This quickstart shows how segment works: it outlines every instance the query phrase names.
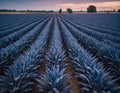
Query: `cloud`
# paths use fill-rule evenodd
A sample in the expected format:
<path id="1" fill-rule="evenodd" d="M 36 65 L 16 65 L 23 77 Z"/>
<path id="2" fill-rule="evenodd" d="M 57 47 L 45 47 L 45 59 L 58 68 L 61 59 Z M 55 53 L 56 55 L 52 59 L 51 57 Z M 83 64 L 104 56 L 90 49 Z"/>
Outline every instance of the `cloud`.
<path id="1" fill-rule="evenodd" d="M 120 8 L 120 0 L 0 0 L 0 8 L 3 9 L 20 9 L 18 10 L 25 9 L 41 10 L 47 9 L 45 10 L 57 10 L 61 8 L 64 10 L 67 10 L 65 9 L 69 7 L 72 8 L 74 10 L 86 10 L 86 9 L 90 4 L 93 5 L 97 6 L 98 11 L 99 10 L 112 9 L 116 9 Z"/>
<path id="2" fill-rule="evenodd" d="M 75 4 L 76 3 L 70 3 L 60 4 L 56 4 L 56 6 L 61 8 L 65 9 L 69 7 L 75 10 L 86 10 L 89 5 L 95 5 L 96 6 L 98 10 L 103 10 L 104 9 L 105 10 L 118 9 L 120 8 L 120 1 L 116 1 L 114 2 L 102 2 L 88 3 L 81 3 L 83 4 L 79 3 Z"/>
<path id="3" fill-rule="evenodd" d="M 65 3 L 75 3 L 73 4 L 82 3 L 97 3 L 100 2 L 98 3 L 103 2 L 115 2 L 120 0 L 59 0 L 57 1 L 61 1 Z"/>

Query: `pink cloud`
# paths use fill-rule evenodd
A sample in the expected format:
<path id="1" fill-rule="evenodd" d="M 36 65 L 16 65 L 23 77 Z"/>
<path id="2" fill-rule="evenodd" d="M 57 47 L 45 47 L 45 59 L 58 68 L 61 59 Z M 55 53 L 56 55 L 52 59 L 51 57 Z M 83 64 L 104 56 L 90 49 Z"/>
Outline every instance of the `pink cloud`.
<path id="1" fill-rule="evenodd" d="M 118 9 L 120 8 L 120 1 L 115 1 L 117 2 L 101 2 L 93 3 L 89 3 L 79 4 L 81 3 L 76 4 L 72 3 L 62 4 L 57 4 L 56 6 L 60 7 L 64 9 L 65 9 L 69 7 L 73 9 L 74 10 L 86 10 L 89 5 L 95 5 L 97 8 L 97 10 L 105 10 Z"/>

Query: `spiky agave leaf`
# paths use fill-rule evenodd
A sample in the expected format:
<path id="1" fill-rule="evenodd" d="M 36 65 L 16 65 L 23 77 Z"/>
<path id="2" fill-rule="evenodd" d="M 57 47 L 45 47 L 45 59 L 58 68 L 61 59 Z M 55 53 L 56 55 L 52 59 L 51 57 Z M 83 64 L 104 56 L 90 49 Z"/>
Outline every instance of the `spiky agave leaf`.
<path id="1" fill-rule="evenodd" d="M 31 81 L 31 77 L 32 79 L 33 77 L 32 73 L 30 74 L 25 73 L 27 74 L 22 74 L 16 77 L 14 77 L 11 75 L 5 77 L 1 76 L 0 77 L 0 84 L 1 88 L 0 89 L 0 93 L 22 93 L 31 92 L 32 90 L 31 86 L 34 85 L 34 82 Z"/>
<path id="2" fill-rule="evenodd" d="M 2 75 L 0 78 L 0 85 L 2 86 L 0 90 L 1 90 L 1 93 L 10 93 L 8 92 L 13 93 L 22 93 L 31 92 L 32 90 L 31 86 L 35 85 L 33 81 L 35 79 L 39 76 L 40 72 L 38 74 L 38 69 L 40 68 L 40 64 L 36 64 L 38 63 L 36 62 L 35 61 L 33 65 L 32 61 L 28 62 L 24 61 L 25 62 L 18 62 L 20 61 L 16 62 L 13 66 L 12 64 L 7 70 L 4 77 Z"/>
<path id="3" fill-rule="evenodd" d="M 112 43 L 112 46 L 107 44 L 103 42 L 99 42 L 98 40 L 88 36 L 88 35 L 85 34 L 78 30 L 77 32 L 77 30 L 73 25 L 73 28 L 71 24 L 70 26 L 69 22 L 66 22 L 63 20 L 66 25 L 67 27 L 68 25 L 68 28 L 77 40 L 80 41 L 81 44 L 81 41 L 84 41 L 86 49 L 88 46 L 86 46 L 86 44 L 96 48 L 96 49 L 100 49 L 98 51 L 99 55 L 101 55 L 103 57 L 107 56 L 108 58 L 112 60 L 111 62 L 107 62 L 107 65 L 110 65 L 109 69 L 112 74 L 114 77 L 114 78 L 119 79 L 120 75 L 120 65 L 117 65 L 120 63 L 119 59 L 120 61 L 120 52 L 118 47 L 113 45 Z M 110 36 L 105 35 L 107 36 L 103 37 L 108 39 L 109 38 L 110 40 L 118 42 L 119 40 L 118 38 L 114 38 Z M 74 23 L 70 22 L 70 23 L 71 23 L 75 25 Z M 99 38 L 99 35 L 96 37 Z M 90 32 L 89 30 L 88 32 Z"/>
<path id="4" fill-rule="evenodd" d="M 115 54 L 115 55 L 110 54 L 112 55 L 112 60 L 113 58 L 112 62 L 109 62 L 110 66 L 109 70 L 112 71 L 113 77 L 116 77 L 114 78 L 118 79 L 119 83 L 120 81 L 120 51 L 116 51 Z"/>
<path id="5" fill-rule="evenodd" d="M 70 93 L 71 91 L 70 90 L 70 86 L 69 86 L 67 81 L 65 80 L 69 77 L 68 76 L 67 74 L 64 74 L 65 68 L 61 70 L 60 71 L 59 67 L 55 67 L 55 66 L 51 68 L 46 68 L 46 74 L 41 76 L 41 79 L 40 80 L 36 80 L 40 83 L 39 88 L 39 90 L 45 93 Z"/>
<path id="6" fill-rule="evenodd" d="M 103 57 L 108 58 L 111 60 L 106 64 L 110 67 L 107 69 L 111 72 L 110 73 L 113 77 L 115 79 L 119 82 L 120 82 L 120 50 L 113 47 L 112 48 L 108 48 L 108 46 L 106 46 L 102 48 L 101 51 L 103 52 L 107 52 L 106 53 L 106 56 Z M 105 47 L 106 47 L 106 48 L 105 49 Z M 104 54 L 105 54 L 105 53 L 104 53 Z"/>
<path id="7" fill-rule="evenodd" d="M 63 31 L 64 41 L 65 39 L 66 44 L 67 48 L 68 46 L 69 54 L 74 61 L 73 62 L 74 66 L 73 67 L 75 71 L 74 71 L 77 78 L 81 79 L 80 80 L 79 84 L 82 86 L 81 91 L 84 93 L 104 93 L 109 92 L 114 93 L 119 92 L 119 87 L 115 85 L 114 86 L 113 80 L 112 82 L 108 76 L 108 72 L 105 72 L 102 66 L 102 64 L 98 64 L 97 61 L 93 60 L 95 59 L 89 55 L 87 51 L 78 44 L 76 40 L 72 35 L 73 33 L 76 38 L 76 36 L 78 37 L 77 40 L 83 40 L 91 43 L 91 45 L 94 45 L 100 49 L 102 47 L 100 43 L 99 44 L 92 39 L 93 38 L 87 38 L 90 36 L 86 36 L 88 35 L 82 33 L 78 35 L 76 29 L 70 25 L 66 23 L 66 27 L 62 22 L 59 17 L 59 22 Z M 94 42 L 90 42 L 90 40 L 92 41 Z M 75 58 L 77 59 L 74 59 Z"/>
<path id="8" fill-rule="evenodd" d="M 45 33 L 41 33 L 43 34 L 42 36 L 40 35 L 33 45 L 31 46 L 30 50 L 29 50 L 18 58 L 18 59 L 15 60 L 14 64 L 11 65 L 6 73 L 5 79 L 6 77 L 6 79 L 10 79 L 10 81 L 8 82 L 8 86 L 10 82 L 11 85 L 9 91 L 9 92 L 12 91 L 16 91 L 16 93 L 19 93 L 20 90 L 20 93 L 23 93 L 29 90 L 30 91 L 33 89 L 30 86 L 30 84 L 34 84 L 34 79 L 39 78 L 38 75 L 40 76 L 40 73 L 38 69 L 41 67 L 41 61 L 44 54 L 44 50 L 46 43 L 47 36 L 48 32 L 47 34 L 44 30 L 43 32 Z M 17 92 L 15 89 L 17 86 Z M 4 85 L 2 82 L 1 85 Z M 25 86 L 22 88 L 20 87 Z M 48 31 L 47 29 L 46 31 Z M 17 81 L 16 79 L 17 77 Z M 21 77 L 22 76 L 24 77 Z M 24 83 L 25 82 L 27 83 Z M 27 87 L 29 88 L 26 88 Z"/>
<path id="9" fill-rule="evenodd" d="M 24 62 L 20 62 L 22 63 L 18 63 L 14 65 L 13 65 L 6 71 L 5 76 L 0 76 L 0 86 L 1 84 L 0 91 L 2 93 L 24 93 L 32 91 L 31 85 L 32 87 L 34 84 L 33 80 L 37 78 L 38 78 L 40 73 L 37 72 L 38 68 L 40 68 L 40 65 L 37 66 L 32 64 L 28 66 L 29 65 L 24 64 Z"/>
<path id="10" fill-rule="evenodd" d="M 81 87 L 81 89 L 82 93 L 104 93 L 108 92 L 112 93 L 116 93 L 120 91 L 120 87 L 116 86 L 112 80 L 110 80 L 110 78 L 108 76 L 109 72 L 106 72 L 101 63 L 96 63 L 96 61 L 94 60 L 86 60 L 86 62 L 82 63 L 84 62 L 81 62 L 79 58 L 81 57 L 77 57 L 72 59 L 73 63 L 73 67 L 75 71 L 76 77 L 77 78 L 81 79 L 80 80 L 79 84 Z M 87 61 L 89 65 L 86 65 L 86 63 Z M 92 57 L 88 56 L 88 59 Z"/>
<path id="11" fill-rule="evenodd" d="M 63 50 L 58 50 L 57 47 L 53 46 L 47 54 L 46 56 L 47 62 L 47 64 L 46 65 L 50 68 L 54 66 L 59 66 L 60 70 L 61 70 L 66 67 L 65 61 L 67 60 L 67 56 L 66 58 L 65 53 Z"/>

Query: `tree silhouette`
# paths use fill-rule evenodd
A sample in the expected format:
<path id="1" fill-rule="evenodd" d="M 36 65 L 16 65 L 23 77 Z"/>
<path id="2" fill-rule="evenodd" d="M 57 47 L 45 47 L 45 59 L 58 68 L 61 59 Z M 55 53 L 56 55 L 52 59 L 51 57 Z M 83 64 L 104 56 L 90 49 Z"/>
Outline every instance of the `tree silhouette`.
<path id="1" fill-rule="evenodd" d="M 88 9 L 87 7 L 87 12 L 96 12 L 96 7 L 93 5 L 89 5 Z"/>
<path id="2" fill-rule="evenodd" d="M 120 12 L 120 9 L 118 9 L 118 12 Z"/>
<path id="3" fill-rule="evenodd" d="M 59 9 L 59 13 L 62 13 L 62 9 Z"/>
<path id="4" fill-rule="evenodd" d="M 67 7 L 67 12 L 70 13 L 74 12 L 71 10 L 73 9 L 68 8 Z"/>

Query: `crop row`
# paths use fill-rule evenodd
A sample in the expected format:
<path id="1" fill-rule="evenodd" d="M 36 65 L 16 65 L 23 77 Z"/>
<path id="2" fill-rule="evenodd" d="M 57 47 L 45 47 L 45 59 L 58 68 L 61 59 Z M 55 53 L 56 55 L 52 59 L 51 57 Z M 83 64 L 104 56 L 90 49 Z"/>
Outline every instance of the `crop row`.
<path id="1" fill-rule="evenodd" d="M 28 15 L 16 15 L 19 16 L 14 18 L 8 19 L 15 16 L 5 16 L 8 18 L 4 18 L 1 14 L 2 19 L 8 20 L 8 23 L 3 21 L 0 29 L 0 34 L 1 38 L 0 45 L 0 92 L 3 93 L 110 93 L 119 93 L 120 91 L 119 83 L 120 79 L 119 80 L 120 72 L 120 43 L 119 32 L 118 28 L 114 28 L 114 23 L 112 28 L 108 28 L 109 26 L 104 27 L 103 25 L 97 26 L 105 21 L 96 22 L 97 19 L 92 20 L 87 18 L 84 20 L 80 18 L 77 14 L 66 15 L 64 14 L 60 15 L 56 14 L 38 14 L 32 15 Z M 89 17 L 90 16 L 98 18 L 99 15 L 84 15 Z M 21 21 L 15 20 L 21 18 Z M 95 24 L 91 25 L 89 24 L 95 22 Z M 88 24 L 86 20 L 90 21 Z M 81 19 L 81 23 L 79 22 Z M 93 26 L 97 25 L 96 27 Z M 115 31 L 112 30 L 115 29 Z M 74 82 L 74 84 L 71 83 Z"/>

